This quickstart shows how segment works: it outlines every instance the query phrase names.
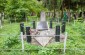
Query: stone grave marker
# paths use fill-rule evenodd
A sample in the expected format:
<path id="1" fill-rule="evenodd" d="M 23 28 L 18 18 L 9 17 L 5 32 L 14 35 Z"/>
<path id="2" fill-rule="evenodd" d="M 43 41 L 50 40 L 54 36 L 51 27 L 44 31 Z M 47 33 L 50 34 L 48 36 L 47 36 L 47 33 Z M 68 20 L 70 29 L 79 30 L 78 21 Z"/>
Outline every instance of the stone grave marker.
<path id="1" fill-rule="evenodd" d="M 47 30 L 48 29 L 48 25 L 46 21 L 46 17 L 45 12 L 41 12 L 41 15 L 40 20 L 37 24 L 37 28 L 35 29 L 40 30 Z"/>

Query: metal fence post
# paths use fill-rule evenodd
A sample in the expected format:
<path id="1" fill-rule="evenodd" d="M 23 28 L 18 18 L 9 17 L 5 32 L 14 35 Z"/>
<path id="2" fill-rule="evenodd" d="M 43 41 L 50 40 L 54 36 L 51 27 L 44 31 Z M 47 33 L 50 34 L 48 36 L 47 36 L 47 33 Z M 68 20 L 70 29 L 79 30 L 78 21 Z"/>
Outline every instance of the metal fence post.
<path id="1" fill-rule="evenodd" d="M 36 29 L 36 25 L 34 20 L 33 23 L 33 29 Z"/>
<path id="2" fill-rule="evenodd" d="M 23 32 L 21 32 L 21 36 L 22 48 L 22 52 L 24 52 L 24 43 L 23 36 Z"/>
<path id="3" fill-rule="evenodd" d="M 52 21 L 50 21 L 50 28 L 52 28 Z"/>
<path id="4" fill-rule="evenodd" d="M 62 30 L 62 33 L 66 32 L 65 31 L 66 26 L 66 22 L 63 21 L 62 24 L 62 28 L 61 26 Z"/>
<path id="5" fill-rule="evenodd" d="M 30 32 L 30 27 L 26 27 L 26 32 L 27 42 L 30 43 L 31 43 L 31 39 Z"/>
<path id="6" fill-rule="evenodd" d="M 20 23 L 20 31 L 23 32 L 23 36 L 25 34 L 24 29 L 24 23 Z"/>
<path id="7" fill-rule="evenodd" d="M 56 32 L 55 41 L 58 42 L 60 41 L 60 25 L 59 25 L 57 26 L 56 27 Z"/>
<path id="8" fill-rule="evenodd" d="M 64 45 L 64 55 L 66 50 L 66 45 L 67 35 L 67 31 L 65 34 Z"/>

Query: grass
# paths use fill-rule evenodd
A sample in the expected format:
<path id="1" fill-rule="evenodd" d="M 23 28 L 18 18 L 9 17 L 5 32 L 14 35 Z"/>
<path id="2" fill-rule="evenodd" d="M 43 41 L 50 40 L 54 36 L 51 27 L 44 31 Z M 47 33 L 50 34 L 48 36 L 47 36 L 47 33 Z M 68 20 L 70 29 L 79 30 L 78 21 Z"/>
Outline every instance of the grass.
<path id="1" fill-rule="evenodd" d="M 85 43 L 84 45 L 85 41 L 85 24 L 84 23 L 76 22 L 76 23 L 75 27 L 72 21 L 70 24 L 67 23 L 66 31 L 68 32 L 67 47 L 68 49 L 66 51 L 66 55 L 70 55 L 73 54 L 76 55 L 74 54 L 79 55 L 84 55 L 85 53 Z M 21 45 L 20 34 L 20 30 L 19 23 L 14 23 L 10 24 L 5 24 L 1 30 L 0 28 L 0 49 L 21 49 Z M 55 43 L 51 44 L 46 47 L 37 46 L 29 44 L 25 41 L 24 40 L 25 45 L 25 49 L 30 50 L 34 50 L 38 49 L 40 51 L 26 51 L 23 53 L 20 51 L 12 51 L 14 50 L 7 52 L 8 51 L 3 52 L 5 51 L 0 51 L 0 55 L 28 55 L 28 53 L 31 55 L 51 55 L 62 54 L 63 52 L 63 50 L 58 48 L 64 48 L 63 47 L 63 43 L 59 44 Z M 32 23 L 25 23 L 25 26 L 31 26 L 32 28 Z M 55 49 L 57 48 L 59 49 L 57 50 L 53 50 Z M 80 48 L 82 49 L 79 49 Z"/>

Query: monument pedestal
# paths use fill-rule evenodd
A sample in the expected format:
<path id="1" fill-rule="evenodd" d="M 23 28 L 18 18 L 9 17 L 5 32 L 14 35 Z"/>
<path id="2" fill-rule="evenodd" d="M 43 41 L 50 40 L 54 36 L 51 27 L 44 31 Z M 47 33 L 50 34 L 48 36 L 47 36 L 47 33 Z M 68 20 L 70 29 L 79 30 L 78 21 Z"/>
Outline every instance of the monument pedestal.
<path id="1" fill-rule="evenodd" d="M 39 30 L 48 30 L 48 23 L 45 21 L 41 21 L 37 23 L 37 25 L 36 29 Z"/>
<path id="2" fill-rule="evenodd" d="M 55 40 L 55 30 L 53 29 L 46 30 L 40 31 L 36 30 L 38 31 L 32 29 L 33 32 L 31 34 L 32 39 L 31 44 L 41 46 L 47 46 L 49 44 L 57 42 Z M 65 36 L 64 34 L 60 34 L 60 42 L 64 42 Z M 35 35 L 35 36 L 34 37 L 34 35 Z"/>

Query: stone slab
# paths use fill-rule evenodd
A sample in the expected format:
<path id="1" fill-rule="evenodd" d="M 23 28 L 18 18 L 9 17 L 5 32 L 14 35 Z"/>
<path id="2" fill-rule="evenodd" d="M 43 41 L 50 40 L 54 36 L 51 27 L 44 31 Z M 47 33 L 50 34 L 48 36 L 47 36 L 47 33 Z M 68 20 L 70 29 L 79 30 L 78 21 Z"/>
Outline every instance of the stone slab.
<path id="1" fill-rule="evenodd" d="M 32 28 L 32 33 L 31 34 L 32 40 L 31 44 L 39 46 L 47 46 L 48 44 L 55 43 L 55 29 L 51 29 L 42 31 L 39 31 L 34 29 L 34 31 Z M 64 34 L 60 34 L 60 42 L 64 42 L 65 36 Z M 26 40 L 25 34 L 24 36 L 24 40 Z M 37 36 L 32 36 L 32 35 L 36 35 Z"/>
<path id="2" fill-rule="evenodd" d="M 41 46 L 46 46 L 52 38 L 53 37 L 34 37 L 37 41 L 37 43 L 38 41 Z"/>
<path id="3" fill-rule="evenodd" d="M 37 23 L 37 28 L 35 29 L 40 30 L 47 30 L 48 29 L 48 25 L 46 21 L 41 21 Z"/>

